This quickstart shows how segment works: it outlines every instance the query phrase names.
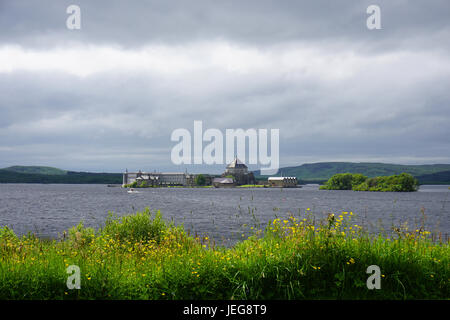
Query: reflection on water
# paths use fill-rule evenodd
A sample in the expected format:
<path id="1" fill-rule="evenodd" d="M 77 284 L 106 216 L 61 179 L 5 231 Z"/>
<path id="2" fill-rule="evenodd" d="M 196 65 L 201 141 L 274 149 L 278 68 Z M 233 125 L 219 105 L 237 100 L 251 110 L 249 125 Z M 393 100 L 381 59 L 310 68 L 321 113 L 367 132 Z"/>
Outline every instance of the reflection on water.
<path id="1" fill-rule="evenodd" d="M 166 219 L 171 219 L 178 224 L 182 223 L 192 233 L 207 234 L 219 241 L 234 241 L 249 233 L 251 226 L 258 225 L 265 226 L 266 222 L 277 217 L 286 217 L 291 214 L 303 216 L 308 209 L 317 221 L 332 212 L 352 211 L 356 214 L 355 223 L 364 225 L 373 230 L 389 230 L 392 225 L 398 225 L 407 221 L 411 228 L 420 224 L 421 210 L 425 213 L 427 230 L 438 231 L 448 234 L 450 230 L 450 191 L 447 186 L 422 186 L 417 193 L 390 193 L 317 190 L 319 185 L 307 185 L 299 189 L 276 189 L 264 188 L 244 189 L 240 188 L 226 189 L 204 188 L 166 188 L 142 189 L 136 194 L 129 194 L 125 189 L 107 187 L 103 185 L 9 184 L 0 184 L 0 225 L 9 225 L 20 235 L 30 231 L 46 237 L 55 237 L 60 233 L 83 220 L 86 226 L 100 227 L 110 210 L 120 214 L 131 213 L 145 208 L 160 209 Z"/>

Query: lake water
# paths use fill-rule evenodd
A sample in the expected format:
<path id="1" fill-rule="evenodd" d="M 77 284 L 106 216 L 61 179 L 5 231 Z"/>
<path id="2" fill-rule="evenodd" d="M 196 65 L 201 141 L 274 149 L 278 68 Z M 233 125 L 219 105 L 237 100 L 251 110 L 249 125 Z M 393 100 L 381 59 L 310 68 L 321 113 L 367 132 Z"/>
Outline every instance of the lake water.
<path id="1" fill-rule="evenodd" d="M 83 220 L 85 226 L 100 227 L 111 210 L 120 215 L 136 212 L 145 208 L 160 209 L 166 219 L 173 219 L 176 224 L 182 223 L 190 233 L 207 234 L 218 242 L 227 245 L 250 233 L 250 227 L 261 222 L 262 228 L 270 220 L 276 217 L 304 216 L 307 211 L 318 220 L 325 217 L 331 212 L 338 214 L 343 211 L 352 211 L 356 216 L 355 223 L 364 225 L 372 230 L 390 230 L 392 224 L 396 226 L 407 221 L 411 229 L 420 224 L 423 210 L 426 217 L 426 229 L 432 231 L 440 231 L 444 235 L 450 234 L 450 191 L 447 186 L 422 186 L 418 193 L 389 193 L 318 190 L 318 185 L 308 185 L 297 189 L 254 188 L 250 189 L 244 188 L 219 189 L 211 188 L 170 188 L 140 189 L 138 194 L 128 194 L 126 189 L 101 185 L 22 184 L 0 184 L 0 226 L 9 225 L 19 236 L 30 231 L 41 237 L 54 237 Z"/>

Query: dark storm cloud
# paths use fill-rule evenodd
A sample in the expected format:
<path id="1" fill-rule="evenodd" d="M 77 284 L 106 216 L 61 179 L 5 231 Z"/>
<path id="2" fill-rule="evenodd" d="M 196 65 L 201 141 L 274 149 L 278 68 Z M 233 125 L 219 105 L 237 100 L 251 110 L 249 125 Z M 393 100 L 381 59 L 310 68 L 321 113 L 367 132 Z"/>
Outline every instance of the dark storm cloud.
<path id="1" fill-rule="evenodd" d="M 208 39 L 224 39 L 246 43 L 266 44 L 302 40 L 318 42 L 331 41 L 343 41 L 345 46 L 352 42 L 360 42 L 370 48 L 400 46 L 419 46 L 423 44 L 433 45 L 432 41 L 448 39 L 449 31 L 448 18 L 450 14 L 450 3 L 445 0 L 417 1 L 392 1 L 388 0 L 368 1 L 346 0 L 342 1 L 328 0 L 309 1 L 287 0 L 218 1 L 214 0 L 131 1 L 51 0 L 32 1 L 17 0 L 13 1 L 2 1 L 0 8 L 0 41 L 7 43 L 17 43 L 25 45 L 42 46 L 60 45 L 68 41 L 83 41 L 97 44 L 113 43 L 125 46 L 141 46 L 151 42 L 177 43 Z M 369 32 L 366 27 L 366 9 L 371 3 L 381 6 L 383 31 L 377 34 Z M 77 32 L 70 31 L 65 28 L 66 8 L 72 4 L 80 5 L 82 15 L 82 30 Z M 439 45 L 448 47 L 448 40 Z"/>

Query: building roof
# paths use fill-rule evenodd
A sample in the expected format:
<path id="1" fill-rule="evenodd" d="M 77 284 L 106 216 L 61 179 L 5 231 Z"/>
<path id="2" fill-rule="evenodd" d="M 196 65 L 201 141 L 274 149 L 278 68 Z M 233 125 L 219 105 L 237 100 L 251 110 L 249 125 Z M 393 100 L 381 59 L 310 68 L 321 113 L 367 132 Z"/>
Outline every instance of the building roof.
<path id="1" fill-rule="evenodd" d="M 141 176 L 136 178 L 136 180 L 152 180 L 159 179 L 159 177 L 158 176 L 148 175 L 143 175 Z"/>
<path id="2" fill-rule="evenodd" d="M 213 183 L 229 184 L 233 184 L 234 182 L 235 181 L 231 178 L 214 178 L 213 181 Z"/>
<path id="3" fill-rule="evenodd" d="M 230 164 L 228 164 L 227 168 L 247 168 L 247 166 L 236 157 Z"/>

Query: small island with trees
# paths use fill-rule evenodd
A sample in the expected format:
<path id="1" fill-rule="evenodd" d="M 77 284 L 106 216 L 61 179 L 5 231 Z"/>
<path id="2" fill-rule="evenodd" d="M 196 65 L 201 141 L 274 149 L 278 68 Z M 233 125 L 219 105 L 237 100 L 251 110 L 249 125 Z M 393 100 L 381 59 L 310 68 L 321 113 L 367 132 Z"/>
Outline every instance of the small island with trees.
<path id="1" fill-rule="evenodd" d="M 342 173 L 333 175 L 323 186 L 319 186 L 321 190 L 342 190 L 365 191 L 392 192 L 410 192 L 417 191 L 419 186 L 418 180 L 410 174 L 406 173 L 402 173 L 398 175 L 385 176 L 381 176 L 369 178 L 362 174 Z"/>

